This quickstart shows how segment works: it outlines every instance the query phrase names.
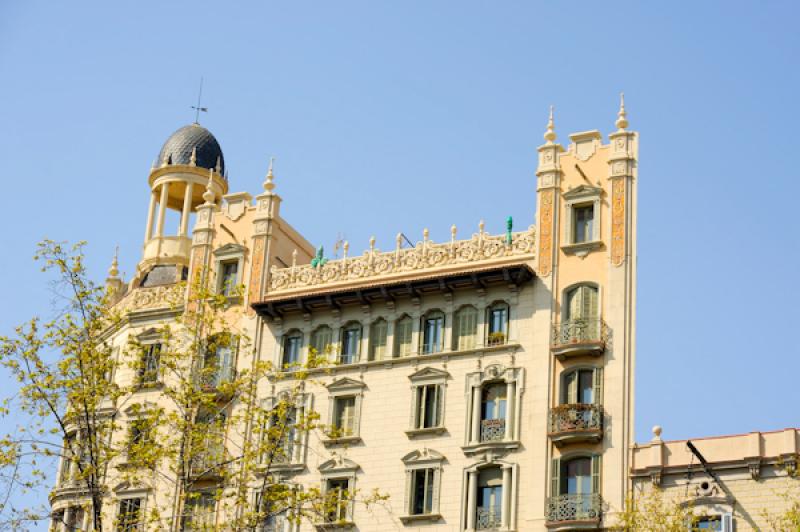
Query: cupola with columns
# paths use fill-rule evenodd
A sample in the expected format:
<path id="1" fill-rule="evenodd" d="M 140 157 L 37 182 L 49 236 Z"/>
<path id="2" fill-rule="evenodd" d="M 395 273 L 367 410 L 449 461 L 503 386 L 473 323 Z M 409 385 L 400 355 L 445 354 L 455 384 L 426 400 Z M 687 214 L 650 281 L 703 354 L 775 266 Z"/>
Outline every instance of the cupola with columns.
<path id="1" fill-rule="evenodd" d="M 218 203 L 228 191 L 228 187 L 222 151 L 216 139 L 208 130 L 194 122 L 177 130 L 165 142 L 149 175 L 150 197 L 144 241 L 143 256 L 137 268 L 137 280 L 144 283 L 144 277 L 157 266 L 175 267 L 175 278 L 189 265 L 191 246 L 189 221 L 192 213 L 206 201 L 203 196 L 208 186 Z M 180 213 L 178 227 L 171 228 L 165 225 L 167 208 Z"/>

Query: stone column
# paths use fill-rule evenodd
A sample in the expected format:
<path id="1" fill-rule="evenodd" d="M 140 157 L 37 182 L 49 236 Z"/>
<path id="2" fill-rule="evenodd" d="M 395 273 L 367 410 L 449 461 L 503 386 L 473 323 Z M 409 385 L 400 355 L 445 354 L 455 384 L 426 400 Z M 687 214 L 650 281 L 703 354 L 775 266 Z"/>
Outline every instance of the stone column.
<path id="1" fill-rule="evenodd" d="M 512 484 L 511 481 L 511 465 L 504 465 L 502 468 L 502 485 L 501 528 L 505 530 L 510 528 L 511 524 L 510 513 L 510 505 Z"/>
<path id="2" fill-rule="evenodd" d="M 477 386 L 472 388 L 472 419 L 470 443 L 478 443 L 480 439 L 481 403 L 481 386 Z"/>
<path id="3" fill-rule="evenodd" d="M 156 198 L 155 191 L 151 191 L 150 200 L 148 210 L 148 214 L 146 226 L 145 237 L 144 239 L 145 243 L 150 240 L 152 233 L 153 225 L 155 210 Z"/>
<path id="4" fill-rule="evenodd" d="M 514 421 L 515 407 L 515 382 L 509 380 L 506 384 L 506 425 L 504 439 L 507 440 L 515 440 L 515 425 Z"/>
<path id="5" fill-rule="evenodd" d="M 474 531 L 476 526 L 477 496 L 477 481 L 478 471 L 468 471 L 468 483 L 467 506 L 467 531 Z"/>
<path id="6" fill-rule="evenodd" d="M 167 182 L 161 185 L 161 190 L 159 204 L 159 209 L 157 221 L 156 226 L 156 237 L 163 237 L 163 227 L 167 202 L 168 198 L 168 190 L 169 186 Z"/>
<path id="7" fill-rule="evenodd" d="M 179 236 L 186 236 L 188 228 L 189 217 L 191 212 L 191 203 L 193 188 L 193 183 L 190 182 L 186 184 L 183 207 L 179 231 Z"/>

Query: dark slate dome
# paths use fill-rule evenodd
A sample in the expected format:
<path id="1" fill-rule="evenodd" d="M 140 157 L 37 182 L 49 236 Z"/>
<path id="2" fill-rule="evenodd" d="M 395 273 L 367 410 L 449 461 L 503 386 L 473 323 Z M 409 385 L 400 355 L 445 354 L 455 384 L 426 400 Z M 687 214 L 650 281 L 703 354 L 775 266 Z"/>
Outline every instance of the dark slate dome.
<path id="1" fill-rule="evenodd" d="M 196 166 L 208 169 L 215 169 L 219 158 L 221 173 L 224 177 L 225 173 L 224 157 L 220 145 L 211 132 L 195 123 L 180 128 L 167 139 L 160 152 L 157 161 L 157 165 L 163 165 L 166 156 L 168 164 L 190 164 L 193 148 L 196 148 Z"/>

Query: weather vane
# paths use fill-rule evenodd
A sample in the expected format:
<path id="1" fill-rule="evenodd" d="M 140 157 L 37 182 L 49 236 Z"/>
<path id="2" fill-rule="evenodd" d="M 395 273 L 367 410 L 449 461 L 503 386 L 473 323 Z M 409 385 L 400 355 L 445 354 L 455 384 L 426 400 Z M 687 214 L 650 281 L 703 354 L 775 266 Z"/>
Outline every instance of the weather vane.
<path id="1" fill-rule="evenodd" d="M 195 110 L 195 119 L 194 123 L 199 125 L 199 114 L 202 110 L 202 112 L 208 112 L 208 107 L 201 107 L 201 101 L 203 82 L 203 77 L 201 77 L 199 90 L 197 104 L 196 106 L 191 106 L 191 108 Z"/>

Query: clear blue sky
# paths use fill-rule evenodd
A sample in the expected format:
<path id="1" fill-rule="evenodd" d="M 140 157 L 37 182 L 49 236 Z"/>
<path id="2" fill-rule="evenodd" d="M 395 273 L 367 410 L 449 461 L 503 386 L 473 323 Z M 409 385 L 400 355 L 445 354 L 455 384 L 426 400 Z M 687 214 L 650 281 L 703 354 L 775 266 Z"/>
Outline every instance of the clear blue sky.
<path id="1" fill-rule="evenodd" d="M 599 128 L 605 135 L 613 129 L 619 91 L 625 90 L 631 128 L 640 131 L 637 438 L 648 440 L 652 424 L 663 424 L 666 439 L 797 427 L 798 345 L 798 170 L 798 2 L 475 2 L 471 1 L 333 2 L 53 2 L 0 0 L 0 147 L 4 224 L 0 238 L 0 332 L 32 315 L 49 313 L 50 295 L 31 257 L 40 238 L 88 240 L 92 273 L 102 280 L 116 245 L 121 245 L 121 269 L 130 274 L 140 255 L 148 197 L 146 175 L 162 143 L 172 131 L 192 120 L 199 77 L 205 76 L 204 103 L 211 111 L 200 120 L 218 137 L 226 156 L 232 189 L 258 193 L 271 154 L 276 156 L 277 191 L 284 197 L 283 215 L 313 242 L 330 246 L 340 231 L 359 253 L 375 233 L 379 247 L 390 248 L 398 230 L 418 239 L 426 226 L 435 240 L 446 239 L 454 222 L 466 235 L 485 217 L 489 231 L 500 232 L 509 214 L 519 227 L 533 222 L 535 210 L 535 149 L 541 144 L 549 104 L 556 105 L 556 128 L 562 142 L 570 132 Z"/>

